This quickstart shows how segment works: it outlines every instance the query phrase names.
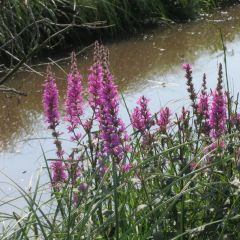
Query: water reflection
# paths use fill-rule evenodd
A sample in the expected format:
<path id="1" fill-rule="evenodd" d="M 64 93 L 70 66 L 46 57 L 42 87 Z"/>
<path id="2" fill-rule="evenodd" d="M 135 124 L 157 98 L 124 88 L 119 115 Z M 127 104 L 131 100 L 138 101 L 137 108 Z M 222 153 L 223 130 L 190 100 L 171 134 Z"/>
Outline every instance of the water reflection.
<path id="1" fill-rule="evenodd" d="M 125 93 L 130 109 L 133 105 L 133 99 L 142 93 L 158 99 L 160 95 L 167 97 L 161 97 L 161 101 L 164 105 L 169 98 L 168 95 L 174 95 L 171 97 L 182 97 L 181 89 L 185 87 L 178 88 L 182 84 L 182 73 L 180 67 L 181 63 L 186 62 L 194 63 L 202 59 L 206 62 L 201 65 L 207 64 L 214 58 L 221 57 L 222 52 L 220 51 L 222 47 L 219 30 L 221 30 L 229 47 L 228 52 L 229 57 L 234 55 L 239 42 L 240 24 L 239 14 L 240 12 L 240 7 L 234 7 L 228 11 L 205 17 L 208 21 L 202 20 L 192 23 L 172 26 L 171 28 L 151 30 L 128 40 L 116 42 L 108 45 L 111 55 L 111 67 L 121 91 Z M 43 136 L 43 131 L 44 127 L 42 117 L 42 106 L 41 99 L 43 78 L 33 73 L 20 73 L 9 82 L 9 86 L 19 89 L 28 93 L 28 97 L 13 97 L 6 95 L 0 95 L 0 119 L 1 123 L 0 134 L 0 151 L 8 153 L 18 151 L 18 141 L 28 137 Z M 63 97 L 66 90 L 66 77 L 62 70 L 55 66 L 56 75 L 58 78 L 58 84 L 61 94 L 61 101 L 63 101 Z M 79 66 L 86 78 L 86 69 L 90 67 L 92 56 L 90 52 L 79 58 Z M 44 72 L 46 67 L 38 67 L 37 71 Z M 69 69 L 69 64 L 62 64 L 63 69 Z M 153 87 L 158 88 L 158 96 L 154 92 Z M 210 72 L 216 72 L 215 66 Z M 177 87 L 177 90 L 172 90 L 172 87 Z M 201 80 L 200 75 L 197 80 Z"/>

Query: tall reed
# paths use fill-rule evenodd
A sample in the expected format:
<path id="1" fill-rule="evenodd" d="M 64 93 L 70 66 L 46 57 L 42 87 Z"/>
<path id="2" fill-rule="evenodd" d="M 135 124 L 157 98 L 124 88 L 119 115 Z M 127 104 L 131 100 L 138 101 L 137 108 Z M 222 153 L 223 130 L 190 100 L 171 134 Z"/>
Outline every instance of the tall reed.
<path id="1" fill-rule="evenodd" d="M 195 17 L 198 13 L 226 1 L 210 0 L 179 0 L 175 1 L 171 0 L 153 0 L 149 1 L 143 0 L 125 0 L 121 1 L 105 0 L 81 0 L 71 1 L 59 0 L 51 1 L 45 0 L 39 1 L 35 0 L 29 1 L 11 0 L 1 1 L 0 18 L 0 59 L 10 64 L 14 63 L 25 56 L 35 48 L 41 46 L 40 53 L 43 49 L 53 50 L 58 47 L 65 48 L 70 45 L 83 45 L 87 43 L 92 39 L 98 37 L 108 37 L 123 32 L 129 32 L 141 27 L 148 23 L 152 23 L 161 22 L 168 19 L 179 20 L 184 20 Z M 58 34 L 42 47 L 41 43 L 45 40 L 65 27 L 70 24 L 72 27 Z M 108 27 L 100 29 L 98 25 L 89 23 L 97 22 L 104 21 L 103 27 Z"/>

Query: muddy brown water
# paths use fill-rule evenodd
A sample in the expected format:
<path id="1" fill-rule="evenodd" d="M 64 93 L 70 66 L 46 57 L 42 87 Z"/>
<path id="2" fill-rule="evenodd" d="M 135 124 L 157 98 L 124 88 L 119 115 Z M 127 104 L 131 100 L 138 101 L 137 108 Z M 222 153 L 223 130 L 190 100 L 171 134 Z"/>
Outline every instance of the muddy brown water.
<path id="1" fill-rule="evenodd" d="M 177 111 L 182 104 L 187 103 L 187 95 L 185 88 L 184 72 L 181 68 L 182 63 L 192 63 L 194 73 L 194 81 L 196 88 L 200 88 L 203 72 L 207 74 L 209 88 L 214 88 L 216 83 L 217 67 L 218 63 L 223 61 L 222 45 L 219 30 L 223 33 L 227 49 L 227 63 L 231 90 L 236 94 L 240 88 L 240 5 L 209 16 L 204 16 L 202 20 L 181 25 L 175 25 L 168 28 L 150 30 L 127 39 L 112 43 L 107 45 L 110 51 L 111 68 L 120 90 L 124 95 L 130 110 L 132 110 L 138 97 L 144 95 L 150 99 L 150 107 L 153 112 L 158 111 L 161 106 L 168 105 L 173 111 Z M 28 97 L 16 97 L 0 94 L 0 182 L 0 198 L 2 202 L 15 191 L 11 185 L 2 183 L 10 181 L 2 173 L 8 176 L 24 186 L 28 185 L 29 181 L 34 174 L 36 169 L 43 165 L 43 161 L 40 143 L 48 156 L 54 156 L 52 140 L 45 138 L 51 136 L 44 123 L 41 99 L 44 77 L 28 72 L 21 72 L 8 82 L 9 86 L 19 89 L 28 93 Z M 62 103 L 66 90 L 66 74 L 57 67 L 54 67 Z M 78 58 L 79 67 L 86 79 L 87 70 L 92 62 L 92 50 Z M 125 121 L 129 122 L 126 111 L 122 105 L 121 115 Z M 65 70 L 69 70 L 69 62 L 60 64 Z M 42 74 L 45 70 L 45 66 L 36 68 Z M 70 145 L 66 143 L 65 147 L 70 149 Z"/>

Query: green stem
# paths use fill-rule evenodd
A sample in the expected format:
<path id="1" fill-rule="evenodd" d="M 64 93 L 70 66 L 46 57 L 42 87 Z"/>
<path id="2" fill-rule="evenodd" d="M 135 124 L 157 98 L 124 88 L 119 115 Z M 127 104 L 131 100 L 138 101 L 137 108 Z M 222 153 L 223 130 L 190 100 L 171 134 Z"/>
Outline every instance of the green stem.
<path id="1" fill-rule="evenodd" d="M 185 207 L 184 200 L 184 196 L 182 196 L 181 199 L 181 234 L 183 234 L 185 231 L 184 220 L 185 222 Z M 184 240 L 184 238 L 182 235 L 181 239 L 182 240 Z"/>
<path id="2" fill-rule="evenodd" d="M 119 240 L 119 222 L 118 205 L 118 195 L 117 191 L 118 183 L 118 177 L 117 172 L 116 163 L 114 158 L 112 158 L 112 163 L 113 179 L 114 195 L 114 204 L 115 218 L 116 232 L 115 230 L 116 234 L 116 240 Z"/>

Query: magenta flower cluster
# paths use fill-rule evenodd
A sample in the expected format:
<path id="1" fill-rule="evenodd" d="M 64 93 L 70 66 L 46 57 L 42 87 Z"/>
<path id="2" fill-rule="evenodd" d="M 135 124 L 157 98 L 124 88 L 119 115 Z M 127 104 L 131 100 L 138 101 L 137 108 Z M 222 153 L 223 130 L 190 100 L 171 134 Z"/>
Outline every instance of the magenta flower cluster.
<path id="1" fill-rule="evenodd" d="M 207 94 L 201 94 L 198 100 L 197 108 L 197 112 L 206 118 L 208 118 L 209 112 L 209 98 Z"/>
<path id="2" fill-rule="evenodd" d="M 116 85 L 114 84 L 113 77 L 110 73 L 107 73 L 104 79 L 101 89 L 99 90 L 100 98 L 100 105 L 97 114 L 97 119 L 99 123 L 100 137 L 103 141 L 103 153 L 108 155 L 110 154 L 114 156 L 118 161 L 122 160 L 125 156 L 130 150 L 130 146 L 126 142 L 128 141 L 129 137 L 127 133 L 125 125 L 118 115 L 119 113 L 119 97 Z"/>
<path id="3" fill-rule="evenodd" d="M 186 75 L 187 81 L 188 91 L 190 94 L 190 98 L 193 103 L 193 109 L 197 116 L 199 115 L 204 118 L 203 126 L 211 138 L 216 139 L 220 138 L 222 134 L 224 134 L 226 130 L 227 115 L 226 114 L 227 109 L 226 102 L 226 97 L 222 90 L 222 84 L 223 80 L 222 73 L 222 67 L 221 63 L 219 66 L 218 79 L 218 83 L 216 88 L 211 94 L 211 101 L 210 103 L 209 96 L 206 91 L 206 75 L 204 74 L 201 94 L 200 95 L 197 104 L 195 104 L 196 94 L 193 86 L 192 77 L 192 67 L 188 64 L 184 64 L 183 67 L 186 71 Z M 207 130 L 210 129 L 210 133 L 209 130 Z"/>
<path id="4" fill-rule="evenodd" d="M 100 103 L 100 92 L 102 88 L 103 80 L 103 69 L 102 65 L 98 63 L 94 63 L 92 67 L 89 69 L 88 82 L 88 90 L 89 96 L 88 98 L 89 104 L 92 109 L 95 114 Z"/>
<path id="5" fill-rule="evenodd" d="M 209 95 L 206 90 L 207 89 L 206 84 L 206 74 L 203 75 L 202 85 L 202 89 L 199 98 L 198 96 L 197 109 L 197 114 L 200 115 L 201 119 L 205 119 L 205 124 L 207 128 L 208 123 L 209 113 Z"/>
<path id="6" fill-rule="evenodd" d="M 67 178 L 66 168 L 65 167 L 64 163 L 60 160 L 55 160 L 57 161 L 53 161 L 51 162 L 52 176 L 52 183 L 55 187 L 59 187 L 57 185 L 60 183 L 64 182 Z"/>
<path id="7" fill-rule="evenodd" d="M 56 81 L 51 71 L 50 65 L 47 70 L 47 77 L 44 84 L 43 101 L 44 115 L 49 128 L 52 129 L 56 127 L 59 123 L 60 118 L 59 109 L 59 95 L 56 83 Z"/>
<path id="8" fill-rule="evenodd" d="M 47 77 L 44 84 L 43 103 L 45 119 L 46 119 L 49 128 L 52 129 L 52 134 L 56 139 L 54 142 L 56 146 L 57 151 L 56 152 L 58 158 L 62 158 L 64 153 L 64 151 L 62 148 L 61 142 L 58 138 L 60 134 L 57 132 L 56 128 L 59 123 L 60 118 L 59 107 L 59 96 L 57 87 L 55 79 L 51 71 L 50 65 L 49 67 L 48 65 L 47 73 Z M 67 176 L 63 162 L 59 159 L 51 162 L 52 174 L 52 182 L 55 187 L 58 183 L 63 182 L 65 181 Z"/>
<path id="9" fill-rule="evenodd" d="M 52 180 L 54 184 L 66 181 L 68 176 L 72 184 L 80 184 L 81 174 L 78 165 L 82 156 L 79 155 L 80 149 L 83 144 L 81 144 L 82 139 L 81 130 L 86 131 L 84 136 L 88 137 L 88 147 L 83 149 L 86 153 L 90 152 L 91 158 L 90 162 L 98 171 L 101 177 L 109 168 L 108 162 L 110 155 L 119 165 L 119 170 L 126 173 L 130 171 L 133 166 L 126 158 L 131 149 L 129 142 L 129 136 L 125 125 L 119 115 L 120 100 L 118 90 L 113 77 L 109 69 L 108 51 L 101 46 L 96 45 L 96 50 L 95 62 L 89 70 L 88 81 L 88 103 L 93 113 L 91 118 L 83 119 L 84 111 L 83 89 L 82 84 L 83 77 L 77 68 L 77 64 L 75 55 L 72 56 L 72 65 L 71 70 L 67 77 L 67 92 L 65 102 L 65 119 L 67 122 L 69 132 L 73 133 L 72 141 L 77 143 L 77 147 L 73 151 L 68 157 L 69 161 L 65 164 L 64 157 L 65 154 L 56 128 L 60 120 L 58 95 L 58 91 L 55 79 L 49 68 L 46 80 L 44 84 L 43 103 L 45 117 L 49 127 L 53 131 L 58 159 L 51 164 L 52 172 Z M 220 65 L 218 83 L 216 90 L 209 95 L 206 91 L 206 76 L 204 75 L 201 95 L 197 98 L 192 80 L 192 66 L 184 63 L 183 67 L 186 71 L 187 85 L 193 108 L 193 113 L 196 118 L 198 124 L 201 120 L 203 124 L 212 130 L 200 132 L 210 137 L 212 142 L 219 139 L 226 130 L 226 98 L 222 90 L 222 71 Z M 137 101 L 137 105 L 134 109 L 131 115 L 131 123 L 133 128 L 142 134 L 142 142 L 144 146 L 150 146 L 155 140 L 155 136 L 151 128 L 156 124 L 158 134 L 166 133 L 171 123 L 171 110 L 167 107 L 161 108 L 159 114 L 156 114 L 154 120 L 149 108 L 149 101 L 145 96 L 141 96 Z M 176 122 L 180 132 L 190 129 L 189 113 L 191 112 L 182 107 L 182 114 Z M 93 127 L 98 126 L 98 131 L 91 132 Z M 87 183 L 82 182 L 82 186 Z M 78 160 L 74 159 L 74 155 Z"/>
<path id="10" fill-rule="evenodd" d="M 149 99 L 148 100 L 145 96 L 141 96 L 138 100 L 137 102 L 138 106 L 134 108 L 134 110 L 131 117 L 131 121 L 133 128 L 134 128 L 142 133 L 143 133 L 153 125 L 153 123 L 152 116 L 148 107 Z"/>
<path id="11" fill-rule="evenodd" d="M 165 132 L 170 123 L 171 119 L 170 120 L 171 116 L 171 113 L 169 108 L 167 107 L 163 108 L 160 109 L 159 120 L 158 118 L 157 123 L 159 127 L 160 131 Z"/>
<path id="12" fill-rule="evenodd" d="M 223 88 L 222 83 L 223 85 L 223 78 L 222 65 L 220 62 L 219 66 L 218 75 L 218 81 L 216 89 L 212 94 L 212 100 L 211 107 L 209 115 L 209 126 L 211 127 L 210 136 L 214 139 L 220 138 L 225 132 L 226 131 L 227 115 L 226 113 L 227 109 L 227 105 L 226 96 L 223 92 Z"/>
<path id="13" fill-rule="evenodd" d="M 67 80 L 67 86 L 68 84 L 65 105 L 65 120 L 69 122 L 70 126 L 69 124 L 68 131 L 72 131 L 80 126 L 81 121 L 81 117 L 83 114 L 83 98 L 82 94 L 83 94 L 82 80 L 82 76 L 78 70 L 76 64 L 76 60 L 74 55 L 73 53 L 72 67 L 71 71 L 68 75 Z M 77 138 L 77 136 L 74 137 Z"/>
<path id="14" fill-rule="evenodd" d="M 226 100 L 224 94 L 220 91 L 215 90 L 212 94 L 212 100 L 211 107 L 209 115 L 209 124 L 211 128 L 210 135 L 211 137 L 215 139 L 220 137 L 221 135 L 225 133 L 226 129 L 226 119 L 227 121 L 226 112 Z"/>
<path id="15" fill-rule="evenodd" d="M 108 52 L 101 46 L 97 45 L 98 49 L 98 55 L 95 59 L 95 62 L 89 71 L 88 80 L 88 102 L 93 112 L 92 118 L 86 120 L 82 120 L 84 112 L 83 107 L 84 104 L 83 97 L 82 76 L 77 68 L 76 56 L 72 54 L 72 63 L 71 70 L 67 77 L 67 90 L 65 102 L 65 120 L 68 125 L 68 130 L 72 133 L 71 140 L 76 143 L 79 150 L 79 146 L 81 139 L 80 129 L 85 130 L 87 136 L 90 137 L 89 141 L 94 141 L 95 133 L 91 136 L 91 130 L 95 120 L 99 127 L 99 131 L 96 135 L 100 141 L 96 146 L 95 153 L 91 153 L 92 160 L 96 161 L 97 167 L 99 164 L 99 169 L 108 169 L 105 165 L 105 159 L 110 156 L 114 157 L 121 167 L 122 171 L 127 172 L 131 167 L 131 163 L 121 162 L 131 150 L 131 148 L 128 142 L 129 138 L 125 125 L 119 116 L 119 107 L 120 101 L 117 87 L 114 82 L 113 77 L 108 68 Z M 59 122 L 60 118 L 57 86 L 54 78 L 49 69 L 44 86 L 43 103 L 44 107 L 45 117 L 50 127 L 53 131 L 53 135 L 55 138 L 55 144 L 57 148 L 57 155 L 59 159 L 51 162 L 52 176 L 53 184 L 64 182 L 68 175 L 73 184 L 77 183 L 77 178 L 81 179 L 79 174 L 76 179 L 72 166 L 72 162 L 74 162 L 74 168 L 79 169 L 73 156 L 78 154 L 78 149 L 74 149 L 67 163 L 63 161 L 64 152 L 59 137 L 59 133 L 55 130 Z M 93 144 L 89 150 L 93 152 Z"/>
<path id="16" fill-rule="evenodd" d="M 182 63 L 182 67 L 185 71 L 189 72 L 192 71 L 192 65 L 188 63 L 184 63 L 183 65 Z"/>

